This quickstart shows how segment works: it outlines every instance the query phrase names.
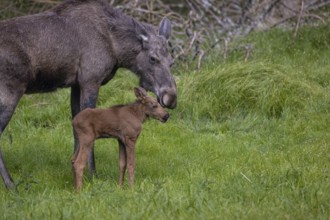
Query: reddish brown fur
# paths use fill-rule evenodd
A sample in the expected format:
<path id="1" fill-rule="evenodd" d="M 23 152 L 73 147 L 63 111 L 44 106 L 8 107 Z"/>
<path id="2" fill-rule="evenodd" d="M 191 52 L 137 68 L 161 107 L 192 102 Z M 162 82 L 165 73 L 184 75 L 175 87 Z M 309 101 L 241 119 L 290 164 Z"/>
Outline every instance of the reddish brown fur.
<path id="1" fill-rule="evenodd" d="M 161 105 L 154 98 L 147 96 L 146 91 L 142 88 L 135 88 L 135 94 L 137 98 L 137 102 L 126 105 L 114 106 L 108 109 L 93 109 L 89 108 L 82 111 L 73 119 L 73 126 L 77 134 L 79 142 L 79 147 L 75 153 L 72 162 L 72 166 L 74 178 L 74 186 L 76 191 L 81 190 L 83 179 L 83 171 L 87 162 L 88 156 L 92 150 L 95 139 L 100 138 L 117 138 L 119 145 L 119 162 L 120 168 L 119 187 L 122 187 L 126 168 L 128 166 L 129 183 L 132 187 L 134 183 L 135 159 L 135 144 L 142 129 L 142 124 L 146 118 L 151 117 L 163 122 L 167 121 L 169 115 Z"/>

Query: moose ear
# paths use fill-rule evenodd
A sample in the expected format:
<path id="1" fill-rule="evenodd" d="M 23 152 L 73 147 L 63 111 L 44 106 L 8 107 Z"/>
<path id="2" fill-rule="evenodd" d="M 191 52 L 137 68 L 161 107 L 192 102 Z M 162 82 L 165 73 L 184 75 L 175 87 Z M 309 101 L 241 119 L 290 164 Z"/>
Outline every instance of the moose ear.
<path id="1" fill-rule="evenodd" d="M 136 87 L 134 88 L 135 96 L 136 96 L 138 100 L 143 100 L 147 95 L 147 94 L 146 90 L 141 87 Z"/>
<path id="2" fill-rule="evenodd" d="M 141 43 L 144 49 L 145 47 L 146 49 L 149 39 L 148 33 L 145 28 L 144 25 L 134 19 L 132 19 L 133 25 L 134 25 L 135 33 L 137 38 Z"/>
<path id="3" fill-rule="evenodd" d="M 141 33 L 138 37 L 141 43 L 142 43 L 142 47 L 145 49 L 148 49 L 148 45 L 149 39 L 147 35 L 142 34 Z"/>
<path id="4" fill-rule="evenodd" d="M 159 35 L 162 36 L 163 36 L 168 40 L 171 34 L 171 24 L 170 20 L 166 17 L 164 17 L 160 23 L 159 26 Z"/>

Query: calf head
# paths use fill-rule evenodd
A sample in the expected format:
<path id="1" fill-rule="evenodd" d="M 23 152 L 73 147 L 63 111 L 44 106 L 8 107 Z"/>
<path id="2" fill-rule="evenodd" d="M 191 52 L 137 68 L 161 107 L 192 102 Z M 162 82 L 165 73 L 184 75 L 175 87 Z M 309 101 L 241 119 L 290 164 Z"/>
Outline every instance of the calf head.
<path id="1" fill-rule="evenodd" d="M 168 44 L 168 40 L 171 34 L 171 23 L 167 18 L 163 18 L 159 26 L 158 34 L 151 33 L 146 31 L 139 34 L 139 38 L 142 44 L 142 49 L 136 58 L 136 71 L 140 77 L 140 85 L 148 91 L 151 91 L 156 94 L 158 101 L 163 107 L 172 108 L 172 109 L 176 107 L 177 99 L 177 95 L 176 84 L 174 79 L 171 73 L 170 68 L 173 63 L 173 60 L 167 48 Z"/>
<path id="2" fill-rule="evenodd" d="M 135 88 L 134 91 L 138 101 L 142 104 L 144 113 L 149 117 L 151 117 L 158 120 L 162 122 L 166 122 L 167 121 L 169 117 L 169 113 L 158 103 L 156 99 L 151 97 L 147 95 L 147 93 L 143 88 L 139 87 L 137 88 Z"/>

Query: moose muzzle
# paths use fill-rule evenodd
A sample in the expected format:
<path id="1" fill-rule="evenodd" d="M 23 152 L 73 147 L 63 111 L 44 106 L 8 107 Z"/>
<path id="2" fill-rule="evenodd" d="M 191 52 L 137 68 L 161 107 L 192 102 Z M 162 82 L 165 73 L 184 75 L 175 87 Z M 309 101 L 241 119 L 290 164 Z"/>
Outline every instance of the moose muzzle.
<path id="1" fill-rule="evenodd" d="M 176 108 L 177 102 L 177 96 L 176 89 L 170 88 L 172 89 L 168 89 L 161 93 L 159 97 L 158 98 L 158 102 L 164 107 L 172 109 Z"/>

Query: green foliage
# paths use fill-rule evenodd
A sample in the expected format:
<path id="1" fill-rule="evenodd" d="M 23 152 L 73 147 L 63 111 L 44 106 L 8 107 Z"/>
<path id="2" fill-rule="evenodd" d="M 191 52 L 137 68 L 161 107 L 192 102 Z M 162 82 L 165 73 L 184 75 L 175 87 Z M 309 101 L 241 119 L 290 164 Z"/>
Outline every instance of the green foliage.
<path id="1" fill-rule="evenodd" d="M 244 62 L 244 55 L 239 51 L 231 51 L 227 62 L 220 61 L 222 56 L 215 54 L 207 65 L 199 72 L 181 73 L 179 79 L 182 85 L 181 98 L 182 113 L 189 116 L 193 119 L 208 118 L 215 120 L 223 120 L 234 115 L 244 115 L 252 113 L 277 118 L 287 114 L 300 114 L 316 108 L 324 110 L 329 109 L 330 63 L 329 59 L 330 37 L 327 24 L 317 28 L 317 34 L 315 27 L 306 27 L 300 31 L 297 39 L 293 39 L 290 32 L 277 29 L 262 33 L 253 33 L 248 38 L 235 42 L 232 46 L 248 43 L 254 45 L 251 62 Z"/>
<path id="2" fill-rule="evenodd" d="M 97 178 L 90 180 L 86 177 L 83 191 L 79 194 L 74 194 L 70 160 L 73 149 L 73 143 L 68 88 L 55 93 L 24 96 L 0 140 L 1 150 L 9 170 L 18 185 L 19 192 L 8 192 L 0 183 L 0 219 L 270 219 L 328 219 L 330 215 L 330 166 L 329 161 L 330 125 L 330 39 L 328 29 L 323 26 L 301 29 L 297 38 L 293 40 L 291 31 L 274 30 L 263 33 L 256 33 L 240 41 L 254 44 L 250 61 L 246 63 L 239 52 L 231 52 L 226 62 L 219 62 L 219 55 L 215 54 L 213 58 L 204 63 L 200 72 L 187 71 L 180 69 L 175 70 L 179 94 L 178 108 L 170 111 L 171 119 L 165 124 L 151 120 L 146 123 L 137 144 L 137 160 L 136 183 L 133 191 L 126 184 L 123 190 L 117 189 L 118 171 L 118 152 L 116 140 L 104 139 L 96 141 Z M 127 71 L 120 71 L 115 78 L 100 90 L 98 106 L 104 108 L 112 105 L 134 101 L 133 87 L 138 85 L 138 79 Z"/>
<path id="3" fill-rule="evenodd" d="M 41 11 L 43 11 L 52 7 L 58 1 L 50 0 L 45 0 L 41 1 L 35 0 L 1 0 L 0 3 L 0 19 L 5 19 L 18 16 L 22 16 L 28 14 L 37 13 Z"/>
<path id="4" fill-rule="evenodd" d="M 182 100 L 184 107 L 184 114 L 191 114 L 197 117 L 208 117 L 214 120 L 226 118 L 236 113 L 241 114 L 254 113 L 277 118 L 287 111 L 294 113 L 308 107 L 321 99 L 324 100 L 327 92 L 317 83 L 309 83 L 305 78 L 300 78 L 296 71 L 290 67 L 260 61 L 246 63 L 238 62 L 232 63 L 217 67 L 211 70 L 205 70 L 195 75 L 194 77 L 188 76 L 183 77 L 182 95 Z"/>

